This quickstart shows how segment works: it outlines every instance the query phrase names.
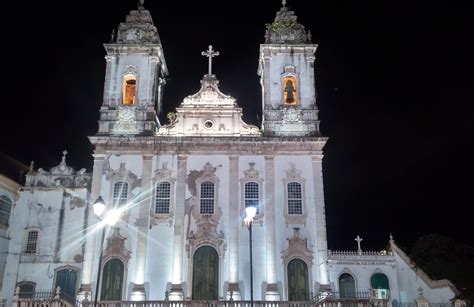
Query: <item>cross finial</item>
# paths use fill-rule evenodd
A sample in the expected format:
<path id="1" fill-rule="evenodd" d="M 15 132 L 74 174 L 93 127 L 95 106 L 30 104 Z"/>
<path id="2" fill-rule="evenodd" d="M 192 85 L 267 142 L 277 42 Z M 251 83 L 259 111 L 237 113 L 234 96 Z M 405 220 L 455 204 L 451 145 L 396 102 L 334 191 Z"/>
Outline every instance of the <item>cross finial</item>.
<path id="1" fill-rule="evenodd" d="M 63 153 L 62 162 L 65 163 L 66 155 L 69 153 L 67 152 L 69 151 L 65 150 L 61 153 Z"/>
<path id="2" fill-rule="evenodd" d="M 362 254 L 361 244 L 360 244 L 362 240 L 358 234 L 357 237 L 356 236 L 355 241 L 357 241 L 358 247 L 358 254 Z"/>
<path id="3" fill-rule="evenodd" d="M 219 52 L 218 51 L 214 51 L 212 45 L 209 45 L 209 49 L 207 51 L 203 51 L 202 54 L 204 56 L 208 57 L 209 59 L 208 75 L 212 75 L 212 58 L 215 56 L 219 56 Z"/>

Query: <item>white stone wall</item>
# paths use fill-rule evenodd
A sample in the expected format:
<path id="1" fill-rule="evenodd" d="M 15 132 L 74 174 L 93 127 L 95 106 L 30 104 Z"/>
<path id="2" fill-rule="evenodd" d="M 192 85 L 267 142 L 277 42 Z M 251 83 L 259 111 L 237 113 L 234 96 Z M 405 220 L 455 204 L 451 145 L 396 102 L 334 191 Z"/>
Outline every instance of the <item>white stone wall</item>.
<path id="1" fill-rule="evenodd" d="M 81 271 L 82 267 L 82 245 L 84 238 L 84 219 L 88 192 L 86 188 L 76 189 L 60 188 L 47 189 L 35 188 L 22 190 L 11 216 L 11 224 L 9 230 L 10 241 L 7 259 L 7 265 L 3 279 L 4 285 L 0 296 L 9 300 L 13 297 L 15 287 L 17 283 L 26 281 L 36 283 L 36 290 L 49 290 L 53 288 L 55 279 L 55 270 L 62 267 L 71 266 Z M 36 254 L 24 254 L 27 232 L 31 228 L 37 229 L 39 234 Z M 61 230 L 60 228 L 60 213 L 62 207 L 64 211 Z"/>
<path id="2" fill-rule="evenodd" d="M 275 203 L 267 203 L 263 202 L 267 198 L 265 186 L 265 160 L 263 156 L 239 156 L 238 160 L 238 181 L 244 177 L 244 171 L 249 169 L 249 163 L 255 163 L 254 169 L 258 171 L 262 179 L 262 209 L 263 219 L 256 222 L 253 228 L 254 299 L 265 299 L 265 286 L 270 270 L 275 270 L 276 278 L 282 298 L 286 298 L 285 267 L 281 258 L 281 252 L 289 247 L 287 239 L 292 236 L 294 227 L 301 227 L 301 235 L 308 240 L 308 247 L 314 254 L 314 264 L 319 262 L 316 250 L 317 227 L 310 227 L 316 224 L 317 210 L 313 207 L 324 203 L 315 201 L 323 197 L 315 195 L 313 178 L 321 177 L 321 173 L 313 174 L 312 160 L 310 156 L 279 156 L 274 158 L 274 194 Z M 238 276 L 243 298 L 249 299 L 249 245 L 248 230 L 243 225 L 244 207 L 240 180 L 236 186 L 230 186 L 230 167 L 228 155 L 187 155 L 186 160 L 186 176 L 192 171 L 202 171 L 208 161 L 215 169 L 215 174 L 218 179 L 217 186 L 217 199 L 215 210 L 219 207 L 222 212 L 217 229 L 217 233 L 223 233 L 226 248 L 221 255 L 219 279 L 219 297 L 226 297 L 226 286 L 231 270 L 229 259 L 234 250 L 238 250 Z M 185 297 L 189 298 L 192 294 L 192 258 L 185 249 L 188 242 L 186 235 L 191 231 L 197 232 L 196 219 L 183 210 L 184 216 L 174 216 L 172 226 L 168 223 L 159 223 L 149 228 L 146 255 L 146 277 L 145 286 L 148 299 L 164 299 L 165 291 L 170 289 L 173 278 L 182 279 Z M 286 225 L 283 213 L 285 207 L 284 184 L 283 179 L 293 163 L 305 181 L 305 203 L 307 215 L 304 223 Z M 131 258 L 128 264 L 127 285 L 128 289 L 124 297 L 128 297 L 130 290 L 129 285 L 135 282 L 136 238 L 136 226 L 134 222 L 138 217 L 138 207 L 132 206 L 130 216 L 127 222 L 121 226 L 121 234 L 127 237 L 126 246 L 131 252 Z M 125 163 L 125 168 L 135 174 L 140 180 L 143 172 L 141 155 L 112 155 L 109 159 L 110 170 L 118 170 L 121 163 Z M 178 168 L 177 155 L 155 155 L 153 159 L 152 183 L 158 169 L 165 163 L 172 172 L 172 177 L 177 178 Z M 176 232 L 176 226 L 181 227 L 180 231 L 184 236 L 184 243 L 180 246 L 182 258 L 181 277 L 174 276 L 172 263 L 176 260 L 173 240 L 170 240 Z M 111 202 L 113 181 L 103 174 L 100 194 L 107 203 Z M 316 292 L 320 282 L 319 269 L 314 265 L 310 269 L 311 291 Z M 276 244 L 273 246 L 266 244 L 267 237 L 266 228 L 269 222 L 274 224 Z M 238 215 L 232 215 L 229 206 L 231 200 L 229 196 L 232 189 L 236 190 L 238 211 Z M 230 226 L 236 220 L 238 224 L 237 246 L 229 242 Z M 153 190 L 140 192 L 149 194 L 150 200 L 145 205 L 148 211 L 153 210 Z M 199 202 L 186 186 L 184 198 L 188 201 L 194 197 L 196 206 Z M 274 217 L 267 219 L 265 209 L 270 206 L 274 208 Z M 273 266 L 267 264 L 267 253 L 274 253 Z M 175 200 L 173 212 L 181 212 L 177 206 L 186 205 Z M 97 269 L 93 270 L 93 290 Z M 176 181 L 173 188 L 175 193 L 180 182 Z M 99 251 L 99 242 L 97 238 L 95 251 Z M 133 202 L 134 195 L 130 195 L 130 202 Z M 322 185 L 322 179 L 318 178 L 317 182 Z M 322 186 L 317 190 L 322 194 Z M 93 263 L 97 263 L 97 254 Z M 175 195 L 174 199 L 178 200 L 179 196 Z"/>

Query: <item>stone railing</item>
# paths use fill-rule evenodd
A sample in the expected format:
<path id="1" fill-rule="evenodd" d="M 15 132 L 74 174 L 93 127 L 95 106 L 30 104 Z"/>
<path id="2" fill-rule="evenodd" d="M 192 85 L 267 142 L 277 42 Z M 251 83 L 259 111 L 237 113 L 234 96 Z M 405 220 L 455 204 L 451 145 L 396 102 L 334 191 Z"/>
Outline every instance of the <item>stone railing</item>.
<path id="1" fill-rule="evenodd" d="M 337 256 L 392 256 L 393 254 L 392 252 L 380 251 L 364 251 L 360 253 L 359 253 L 356 251 L 333 251 L 329 250 L 328 253 L 330 257 L 332 255 Z"/>
<path id="2" fill-rule="evenodd" d="M 79 305 L 74 299 L 65 294 L 61 292 L 60 287 L 58 287 L 53 291 L 46 290 L 44 291 L 26 292 L 22 292 L 18 286 L 15 291 L 15 295 L 12 301 L 12 307 L 74 307 Z"/>

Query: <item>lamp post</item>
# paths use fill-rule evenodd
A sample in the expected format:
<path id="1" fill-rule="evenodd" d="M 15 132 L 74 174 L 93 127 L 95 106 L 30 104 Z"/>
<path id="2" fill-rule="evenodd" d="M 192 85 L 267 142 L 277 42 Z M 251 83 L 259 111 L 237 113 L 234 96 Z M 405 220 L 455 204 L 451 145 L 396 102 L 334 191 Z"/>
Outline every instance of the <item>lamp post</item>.
<path id="1" fill-rule="evenodd" d="M 106 211 L 106 206 L 104 201 L 100 195 L 93 205 L 94 213 L 99 220 L 100 221 L 105 223 L 102 228 L 102 231 L 100 245 L 100 251 L 99 258 L 97 275 L 95 296 L 94 303 L 94 307 L 97 307 L 98 302 L 98 298 L 100 279 L 102 262 L 103 252 L 103 248 L 105 237 L 106 225 L 114 226 L 120 217 L 120 211 L 114 208 Z M 101 215 L 103 217 L 105 212 L 105 218 L 101 220 Z"/>
<path id="2" fill-rule="evenodd" d="M 249 240 L 250 262 L 250 291 L 251 307 L 253 307 L 253 302 L 254 304 L 253 297 L 253 265 L 252 244 L 252 228 L 253 220 L 256 214 L 257 208 L 253 206 L 249 206 L 245 208 L 246 213 L 246 217 L 244 218 L 244 222 L 249 231 Z"/>

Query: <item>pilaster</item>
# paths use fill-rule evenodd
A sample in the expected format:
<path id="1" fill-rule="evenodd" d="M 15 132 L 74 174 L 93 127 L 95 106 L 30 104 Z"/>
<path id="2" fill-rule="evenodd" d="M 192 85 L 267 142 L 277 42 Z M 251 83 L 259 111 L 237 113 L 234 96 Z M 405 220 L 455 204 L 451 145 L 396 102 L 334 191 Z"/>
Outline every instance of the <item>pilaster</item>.
<path id="1" fill-rule="evenodd" d="M 142 178 L 142 188 L 143 194 L 140 200 L 138 225 L 137 240 L 137 247 L 135 265 L 135 279 L 131 295 L 131 301 L 141 301 L 146 299 L 146 294 L 144 285 L 145 279 L 147 245 L 148 241 L 147 239 L 150 214 L 149 214 L 153 196 L 153 189 L 151 185 L 152 173 L 152 163 L 153 155 L 143 155 Z"/>
<path id="2" fill-rule="evenodd" d="M 264 213 L 265 221 L 265 236 L 266 258 L 266 279 L 265 300 L 274 301 L 280 300 L 280 294 L 278 290 L 277 281 L 276 245 L 275 205 L 274 174 L 274 156 L 265 156 L 265 215 Z"/>
<path id="3" fill-rule="evenodd" d="M 183 268 L 184 246 L 184 225 L 186 185 L 187 161 L 187 155 L 178 155 L 177 171 L 176 200 L 175 213 L 174 236 L 173 254 L 172 275 L 172 284 L 169 295 L 169 300 L 184 300 L 183 277 Z"/>
<path id="4" fill-rule="evenodd" d="M 89 233 L 88 234 L 87 229 L 92 229 L 90 226 L 91 222 L 94 218 L 92 207 L 92 205 L 100 195 L 105 155 L 94 154 L 93 174 L 91 188 L 91 195 L 89 201 L 89 206 L 85 211 L 88 227 L 84 231 L 84 238 L 85 242 L 84 249 L 84 258 L 81 282 L 81 285 L 79 290 L 78 297 L 91 297 L 91 287 L 93 271 L 98 266 L 94 264 L 94 247 L 96 244 L 97 235 L 101 232 Z"/>
<path id="5" fill-rule="evenodd" d="M 229 283 L 227 295 L 227 299 L 240 300 L 241 298 L 241 291 L 239 285 L 239 228 L 241 220 L 240 218 L 240 209 L 242 206 L 239 202 L 239 156 L 229 156 L 229 215 L 228 219 L 229 227 L 229 241 L 228 245 L 229 261 L 229 270 L 228 274 L 229 278 Z"/>
<path id="6" fill-rule="evenodd" d="M 315 226 L 316 232 L 315 236 L 316 240 L 317 259 L 314 263 L 318 264 L 317 269 L 319 272 L 319 282 L 321 289 L 325 289 L 329 284 L 329 276 L 327 264 L 328 256 L 326 222 L 325 213 L 324 192 L 323 185 L 322 162 L 323 155 L 312 155 L 312 165 L 314 188 L 313 186 L 315 202 L 316 224 Z"/>

